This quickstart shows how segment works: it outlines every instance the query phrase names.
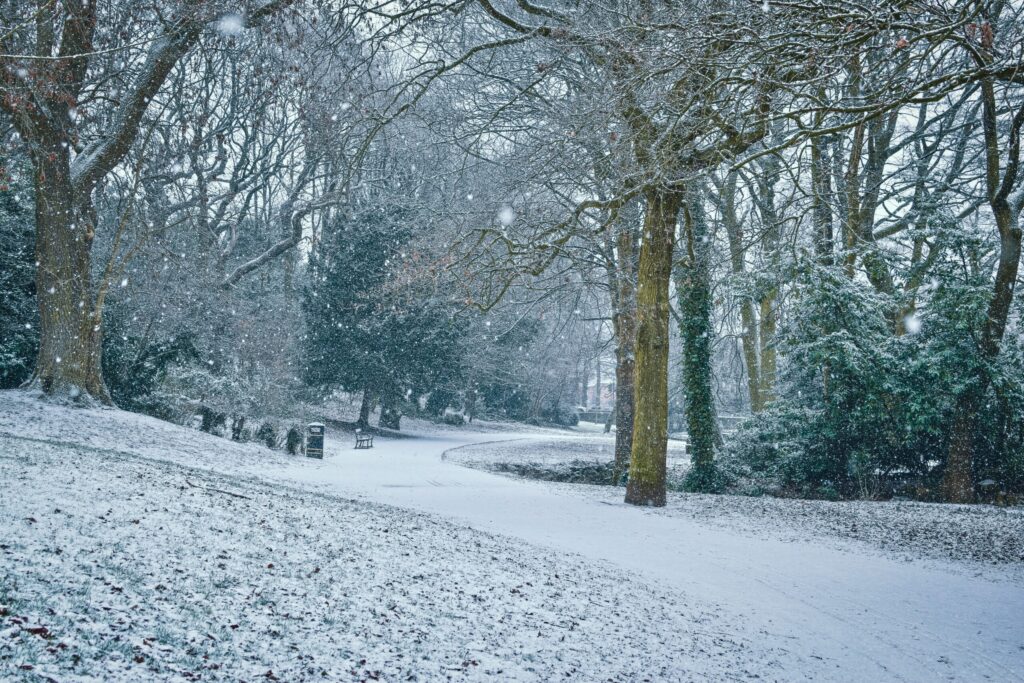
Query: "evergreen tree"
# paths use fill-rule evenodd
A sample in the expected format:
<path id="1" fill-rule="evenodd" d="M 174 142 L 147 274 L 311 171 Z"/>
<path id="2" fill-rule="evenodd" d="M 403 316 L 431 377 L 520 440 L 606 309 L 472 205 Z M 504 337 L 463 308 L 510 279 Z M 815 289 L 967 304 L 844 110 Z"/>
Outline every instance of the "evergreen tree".
<path id="1" fill-rule="evenodd" d="M 31 376 L 32 366 L 38 351 L 38 305 L 35 292 L 34 222 L 29 190 L 5 168 L 0 167 L 0 388 L 4 389 L 18 387 Z"/>
<path id="2" fill-rule="evenodd" d="M 454 383 L 462 373 L 459 341 L 465 326 L 453 316 L 448 302 L 427 292 L 391 287 L 391 274 L 407 266 L 403 249 L 412 235 L 404 210 L 375 207 L 359 213 L 356 220 L 343 222 L 328 229 L 311 256 L 310 282 L 303 300 L 307 318 L 305 380 L 309 385 L 326 389 L 337 387 L 364 393 L 364 410 L 360 420 L 365 422 L 370 402 L 379 400 L 382 408 L 380 426 L 399 429 L 402 401 Z"/>

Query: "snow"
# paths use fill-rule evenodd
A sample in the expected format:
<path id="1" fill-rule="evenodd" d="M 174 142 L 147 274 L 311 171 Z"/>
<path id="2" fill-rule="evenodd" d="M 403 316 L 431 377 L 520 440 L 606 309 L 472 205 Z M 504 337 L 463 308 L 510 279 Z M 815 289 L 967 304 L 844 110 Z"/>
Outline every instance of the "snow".
<path id="1" fill-rule="evenodd" d="M 59 680 L 182 679 L 199 672 L 205 680 L 250 678 L 270 672 L 281 680 L 439 679 L 714 680 L 1024 680 L 1024 561 L 1007 552 L 996 557 L 931 553 L 886 532 L 894 546 L 842 532 L 843 519 L 867 526 L 905 510 L 935 538 L 935 527 L 1024 529 L 1022 511 L 952 506 L 851 506 L 674 495 L 662 511 L 625 506 L 614 488 L 530 482 L 453 463 L 455 450 L 488 449 L 482 442 L 508 441 L 544 452 L 559 446 L 551 433 L 440 431 L 417 438 L 377 438 L 371 451 L 352 450 L 352 435 L 328 432 L 323 461 L 291 457 L 118 411 L 68 409 L 41 402 L 22 392 L 0 392 L 0 476 L 11 485 L 0 500 L 0 610 L 0 677 L 22 665 Z M 579 440 L 607 449 L 609 436 L 581 433 Z"/>
<path id="2" fill-rule="evenodd" d="M 595 425 L 584 423 L 582 433 L 570 436 L 562 435 L 552 438 L 544 438 L 538 434 L 523 438 L 510 438 L 506 440 L 479 445 L 472 444 L 451 450 L 445 454 L 445 459 L 458 464 L 496 472 L 531 470 L 541 478 L 568 481 L 566 477 L 572 473 L 572 466 L 578 470 L 582 467 L 610 466 L 614 460 L 614 437 L 603 435 L 603 427 L 598 430 L 599 434 L 587 433 Z M 668 455 L 667 466 L 670 485 L 681 485 L 689 464 L 684 441 L 671 439 L 668 443 Z M 610 467 L 604 467 L 610 479 Z"/>
<path id="3" fill-rule="evenodd" d="M 908 334 L 916 334 L 920 332 L 923 324 L 920 318 L 915 314 L 911 314 L 904 317 L 904 325 Z"/>
<path id="4" fill-rule="evenodd" d="M 681 597 L 646 585 L 631 585 L 626 574 L 568 556 L 558 556 L 415 513 L 187 469 L 172 464 L 0 437 L 0 470 L 5 481 L 16 482 L 0 511 L 2 596 L 0 677 L 32 674 L 62 680 L 138 681 L 143 679 L 398 680 L 548 680 L 567 677 L 637 680 L 647 672 L 660 679 L 718 678 L 752 658 L 751 646 L 716 631 L 726 626 L 713 614 L 687 604 Z"/>
<path id="5" fill-rule="evenodd" d="M 1024 680 L 1024 586 L 1018 566 L 981 571 L 950 560 L 909 560 L 868 551 L 861 544 L 823 543 L 817 538 L 789 539 L 765 533 L 759 524 L 753 533 L 670 513 L 682 495 L 673 496 L 669 512 L 632 508 L 621 503 L 621 493 L 612 491 L 599 498 L 563 494 L 567 486 L 523 481 L 459 467 L 440 458 L 443 452 L 460 445 L 449 438 L 416 442 L 391 442 L 365 454 L 349 452 L 346 443 L 329 443 L 325 462 L 318 469 L 292 468 L 289 473 L 294 479 L 368 500 L 400 505 L 560 551 L 568 551 L 621 567 L 646 580 L 724 609 L 733 632 L 775 651 L 785 652 L 785 680 Z M 1017 510 L 1013 521 L 1024 534 L 1024 519 Z M 957 506 L 946 506 L 955 515 Z"/>
<path id="6" fill-rule="evenodd" d="M 244 20 L 241 15 L 234 13 L 230 13 L 224 15 L 217 20 L 216 25 L 216 29 L 222 34 L 229 37 L 238 35 L 244 30 Z"/>
<path id="7" fill-rule="evenodd" d="M 908 559 L 933 558 L 967 561 L 963 569 L 973 572 L 985 571 L 988 564 L 1006 565 L 998 571 L 1017 571 L 1024 580 L 1024 509 L 965 505 L 940 505 L 908 501 L 871 502 L 867 501 L 836 502 L 815 500 L 689 494 L 672 496 L 663 514 L 687 516 L 693 520 L 760 536 L 771 535 L 786 541 L 813 539 L 817 542 L 834 543 L 837 539 L 858 541 L 868 549 L 898 554 Z M 557 438 L 549 439 L 534 437 L 480 445 L 471 444 L 448 452 L 445 457 L 450 461 L 491 471 L 502 471 L 498 463 L 529 463 L 544 471 L 556 472 L 570 463 L 611 461 L 615 447 L 612 439 Z M 616 503 L 620 494 L 605 487 L 566 486 L 560 490 L 567 495 L 579 495 Z M 669 440 L 669 470 L 684 473 L 689 462 L 679 441 Z"/>

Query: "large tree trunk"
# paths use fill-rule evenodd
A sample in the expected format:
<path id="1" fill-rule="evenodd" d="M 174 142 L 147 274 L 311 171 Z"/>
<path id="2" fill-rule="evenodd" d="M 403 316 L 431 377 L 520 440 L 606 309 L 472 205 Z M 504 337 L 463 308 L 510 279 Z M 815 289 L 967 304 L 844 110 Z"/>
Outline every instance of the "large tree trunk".
<path id="1" fill-rule="evenodd" d="M 690 447 L 691 467 L 687 477 L 687 487 L 693 490 L 710 491 L 716 489 L 715 450 L 720 438 L 718 430 L 712 388 L 711 349 L 714 332 L 711 321 L 710 236 L 700 193 L 694 192 L 688 200 L 685 214 L 687 255 L 676 268 L 676 287 L 681 309 L 679 324 L 683 345 L 683 378 L 686 400 L 686 414 Z"/>
<path id="2" fill-rule="evenodd" d="M 773 345 L 777 327 L 776 310 L 777 288 L 772 287 L 763 297 L 760 303 L 759 335 L 760 351 L 759 399 L 762 408 L 772 403 L 775 399 L 775 384 L 777 369 L 776 349 Z"/>
<path id="3" fill-rule="evenodd" d="M 360 408 L 359 417 L 357 421 L 357 426 L 361 428 L 366 428 L 369 424 L 369 419 L 372 411 L 375 398 L 371 389 L 368 388 L 364 389 Z"/>
<path id="4" fill-rule="evenodd" d="M 948 502 L 969 503 L 974 501 L 974 476 L 973 469 L 974 427 L 977 410 L 977 402 L 970 393 L 960 397 L 955 406 L 945 469 L 941 487 L 942 498 Z"/>
<path id="5" fill-rule="evenodd" d="M 36 151 L 35 170 L 37 293 L 40 315 L 40 346 L 32 382 L 49 395 L 69 397 L 81 401 L 95 400 L 109 405 L 111 401 L 102 377 L 102 327 L 101 312 L 95 302 L 91 281 L 91 250 L 95 227 L 89 198 L 76 197 L 70 177 L 70 165 L 66 146 L 55 144 Z"/>
<path id="6" fill-rule="evenodd" d="M 632 451 L 625 502 L 636 505 L 663 506 L 667 497 L 665 491 L 668 415 L 669 295 L 676 220 L 680 205 L 680 193 L 660 190 L 649 192 L 646 197 L 643 239 L 640 252 L 637 303 L 638 324 L 635 359 L 635 403 Z"/>
<path id="7" fill-rule="evenodd" d="M 635 237 L 633 225 L 621 226 L 616 237 L 617 264 L 613 285 L 615 309 L 613 316 L 613 325 L 616 337 L 616 379 L 615 422 L 616 426 L 615 457 L 613 472 L 613 484 L 618 485 L 629 466 L 632 448 L 634 417 L 634 393 L 635 353 L 637 321 Z"/>

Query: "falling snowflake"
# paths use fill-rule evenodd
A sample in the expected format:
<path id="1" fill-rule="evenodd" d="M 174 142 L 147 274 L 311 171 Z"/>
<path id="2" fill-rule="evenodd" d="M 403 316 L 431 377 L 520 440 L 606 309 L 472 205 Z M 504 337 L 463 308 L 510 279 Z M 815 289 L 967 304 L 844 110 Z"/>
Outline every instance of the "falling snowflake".
<path id="1" fill-rule="evenodd" d="M 222 35 L 229 36 L 234 36 L 240 34 L 244 27 L 244 21 L 242 15 L 235 13 L 229 13 L 221 17 L 216 24 L 216 28 Z"/>
<path id="2" fill-rule="evenodd" d="M 916 334 L 920 332 L 922 327 L 922 323 L 919 317 L 915 314 L 910 314 L 904 318 L 904 325 L 908 334 Z"/>
<path id="3" fill-rule="evenodd" d="M 502 226 L 510 226 L 516 217 L 515 213 L 511 207 L 506 206 L 501 209 L 498 214 L 498 220 Z"/>

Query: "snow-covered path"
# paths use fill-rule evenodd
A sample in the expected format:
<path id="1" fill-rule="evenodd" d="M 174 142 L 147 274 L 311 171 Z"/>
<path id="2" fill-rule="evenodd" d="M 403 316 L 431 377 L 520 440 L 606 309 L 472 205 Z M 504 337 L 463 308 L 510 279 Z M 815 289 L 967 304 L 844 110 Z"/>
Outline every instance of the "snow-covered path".
<path id="1" fill-rule="evenodd" d="M 638 581 L 656 581 L 731 612 L 738 635 L 790 655 L 783 663 L 795 679 L 884 681 L 1024 681 L 1024 585 L 1011 578 L 975 575 L 960 566 L 934 561 L 902 561 L 844 543 L 784 542 L 617 503 L 612 491 L 605 500 L 571 495 L 543 483 L 517 480 L 455 465 L 442 459 L 445 452 L 468 444 L 529 437 L 529 435 L 461 434 L 382 441 L 372 451 L 352 451 L 346 434 L 342 442 L 327 440 L 327 457 L 322 463 L 306 461 L 276 468 L 268 474 L 360 498 L 440 515 L 482 530 L 513 536 L 533 543 L 611 563 L 635 573 Z"/>

